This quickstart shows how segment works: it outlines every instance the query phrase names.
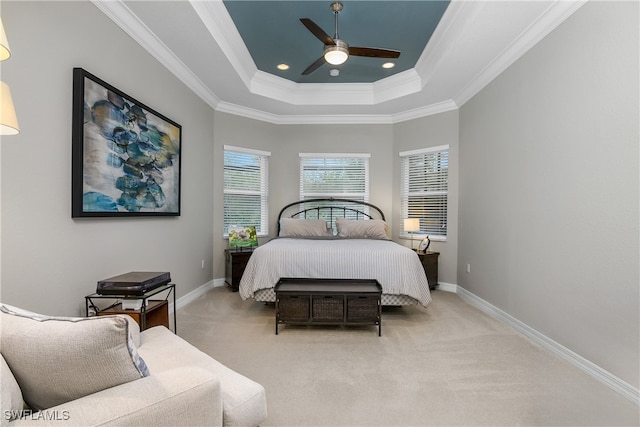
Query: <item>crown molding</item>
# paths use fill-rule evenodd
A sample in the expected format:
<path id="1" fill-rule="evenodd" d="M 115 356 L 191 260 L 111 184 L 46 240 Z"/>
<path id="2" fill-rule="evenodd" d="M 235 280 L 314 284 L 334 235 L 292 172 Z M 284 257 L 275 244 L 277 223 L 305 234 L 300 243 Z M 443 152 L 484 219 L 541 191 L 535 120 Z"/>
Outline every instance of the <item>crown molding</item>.
<path id="1" fill-rule="evenodd" d="M 122 1 L 109 1 L 91 0 L 92 4 L 96 7 L 108 17 L 117 25 L 170 71 L 205 102 L 215 109 L 220 102 L 217 96 L 197 77 L 193 73 L 133 12 Z"/>
<path id="2" fill-rule="evenodd" d="M 251 82 L 250 89 L 252 93 L 274 99 L 294 105 L 369 105 L 373 104 L 373 92 L 371 83 L 353 83 L 345 84 L 311 83 L 300 84 L 262 71 L 257 71 Z"/>
<path id="3" fill-rule="evenodd" d="M 448 100 L 442 102 L 407 111 L 392 115 L 392 123 L 398 123 L 410 120 L 418 119 L 424 117 L 438 114 L 450 111 L 456 110 L 460 107 L 452 100 Z"/>
<path id="4" fill-rule="evenodd" d="M 384 115 L 385 114 L 350 115 L 346 114 L 326 115 L 277 115 L 225 102 L 221 102 L 216 109 L 216 111 L 240 116 L 265 122 L 278 125 L 287 124 L 393 124 L 455 110 L 459 108 L 457 104 L 452 100 L 448 100 L 443 102 L 396 114 Z"/>
<path id="5" fill-rule="evenodd" d="M 189 0 L 190 4 L 205 26 L 217 43 L 247 88 L 251 88 L 253 78 L 258 70 L 245 44 L 225 6 L 222 0 L 211 0 L 207 1 L 195 0 Z"/>
<path id="6" fill-rule="evenodd" d="M 373 104 L 377 104 L 388 101 L 420 92 L 423 87 L 422 79 L 415 69 L 415 67 L 380 80 L 373 83 Z"/>
<path id="7" fill-rule="evenodd" d="M 301 84 L 261 71 L 257 69 L 222 0 L 190 1 L 191 5 L 222 50 L 250 92 L 293 105 L 375 105 L 420 92 L 427 84 L 442 60 L 451 49 L 456 48 L 454 34 L 461 29 L 481 11 L 483 2 L 453 0 L 422 55 L 414 68 L 372 83 L 332 84 Z M 454 110 L 460 107 L 582 6 L 588 0 L 554 1 L 540 17 L 523 32 L 452 99 L 394 114 L 330 115 L 280 115 L 221 101 L 121 0 L 111 1 L 90 0 L 93 4 L 154 57 L 214 110 L 276 124 L 391 124 Z"/>
<path id="8" fill-rule="evenodd" d="M 456 104 L 462 106 L 533 47 L 586 3 L 588 0 L 583 0 L 563 1 L 559 0 L 552 3 L 542 15 L 528 27 L 454 97 Z"/>
<path id="9" fill-rule="evenodd" d="M 393 116 L 389 115 L 374 115 L 370 114 L 356 115 L 341 114 L 331 115 L 278 115 L 225 102 L 221 102 L 215 112 L 221 112 L 236 115 L 277 125 L 300 124 L 393 124 Z"/>
<path id="10" fill-rule="evenodd" d="M 383 84 L 365 83 L 327 83 L 323 84 L 307 83 L 302 84 L 268 73 L 258 70 L 222 0 L 209 1 L 205 2 L 190 0 L 191 5 L 236 71 L 247 88 L 251 93 L 294 105 L 372 105 L 419 92 L 422 88 L 420 76 L 412 70 L 402 76 L 395 75 L 382 80 L 388 82 Z"/>
<path id="11" fill-rule="evenodd" d="M 483 3 L 479 1 L 455 0 L 451 0 L 450 3 L 423 51 L 415 65 L 415 70 L 421 79 L 423 86 L 427 84 L 444 59 L 454 49 L 456 44 L 465 31 L 476 18 L 478 14 L 482 9 Z"/>

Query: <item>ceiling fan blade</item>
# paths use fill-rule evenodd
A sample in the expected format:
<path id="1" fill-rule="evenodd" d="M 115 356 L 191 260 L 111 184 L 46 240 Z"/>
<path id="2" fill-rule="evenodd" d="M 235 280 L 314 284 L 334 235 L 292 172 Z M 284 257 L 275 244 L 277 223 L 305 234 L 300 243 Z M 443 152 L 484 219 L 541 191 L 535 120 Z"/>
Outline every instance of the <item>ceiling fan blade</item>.
<path id="1" fill-rule="evenodd" d="M 323 56 L 319 58 L 302 72 L 302 75 L 306 75 L 310 74 L 316 70 L 326 62 Z"/>
<path id="2" fill-rule="evenodd" d="M 300 20 L 312 34 L 316 36 L 324 45 L 335 45 L 335 41 L 323 30 L 309 18 L 301 18 Z"/>
<path id="3" fill-rule="evenodd" d="M 361 47 L 357 47 L 349 46 L 349 54 L 355 56 L 373 57 L 386 58 L 398 58 L 401 52 L 397 50 L 378 48 Z"/>

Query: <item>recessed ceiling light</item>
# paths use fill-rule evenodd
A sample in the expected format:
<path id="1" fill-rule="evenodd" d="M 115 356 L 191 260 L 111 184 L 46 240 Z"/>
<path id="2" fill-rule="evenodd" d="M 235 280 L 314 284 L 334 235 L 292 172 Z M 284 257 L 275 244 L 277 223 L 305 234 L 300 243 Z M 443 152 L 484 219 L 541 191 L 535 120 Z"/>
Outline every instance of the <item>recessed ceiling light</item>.
<path id="1" fill-rule="evenodd" d="M 287 64 L 283 63 L 279 64 L 277 66 L 278 69 L 284 71 L 289 69 L 291 67 Z"/>
<path id="2" fill-rule="evenodd" d="M 329 72 L 330 76 L 335 77 L 339 75 L 339 70 L 337 69 L 330 69 Z"/>
<path id="3" fill-rule="evenodd" d="M 391 62 L 387 62 L 382 65 L 383 68 L 388 69 L 393 68 L 395 65 L 395 63 Z"/>

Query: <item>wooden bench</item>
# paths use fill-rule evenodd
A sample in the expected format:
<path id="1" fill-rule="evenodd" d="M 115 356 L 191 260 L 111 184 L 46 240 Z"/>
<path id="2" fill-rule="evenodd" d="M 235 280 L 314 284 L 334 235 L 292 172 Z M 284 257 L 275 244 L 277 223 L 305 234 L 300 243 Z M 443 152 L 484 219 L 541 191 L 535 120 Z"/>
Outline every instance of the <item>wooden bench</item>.
<path id="1" fill-rule="evenodd" d="M 276 300 L 275 307 L 276 316 L 275 331 L 278 335 L 278 324 L 324 324 L 357 325 L 370 324 L 378 326 L 378 335 L 381 336 L 381 301 L 382 289 L 377 280 L 290 278 L 281 278 L 275 287 Z"/>

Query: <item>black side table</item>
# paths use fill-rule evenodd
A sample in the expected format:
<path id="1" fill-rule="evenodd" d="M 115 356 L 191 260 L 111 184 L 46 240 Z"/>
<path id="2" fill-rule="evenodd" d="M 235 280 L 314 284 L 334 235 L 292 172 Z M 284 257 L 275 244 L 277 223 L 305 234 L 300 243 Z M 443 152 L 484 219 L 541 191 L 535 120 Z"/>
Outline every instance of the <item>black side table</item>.
<path id="1" fill-rule="evenodd" d="M 175 284 L 170 283 L 158 287 L 147 292 L 142 295 L 110 294 L 101 294 L 95 293 L 85 296 L 86 317 L 90 315 L 90 308 L 94 312 L 96 316 L 106 315 L 123 314 L 130 315 L 140 326 L 140 330 L 142 331 L 151 327 L 160 325 L 169 328 L 169 319 L 168 308 L 170 295 L 173 297 L 173 317 L 174 333 L 177 333 L 176 299 L 175 290 Z M 138 309 L 123 309 L 122 302 L 126 300 L 128 301 L 141 300 L 142 306 Z M 100 307 L 96 304 L 98 300 L 111 300 L 111 304 L 105 307 Z M 159 297 L 155 299 L 150 298 L 155 296 Z"/>

